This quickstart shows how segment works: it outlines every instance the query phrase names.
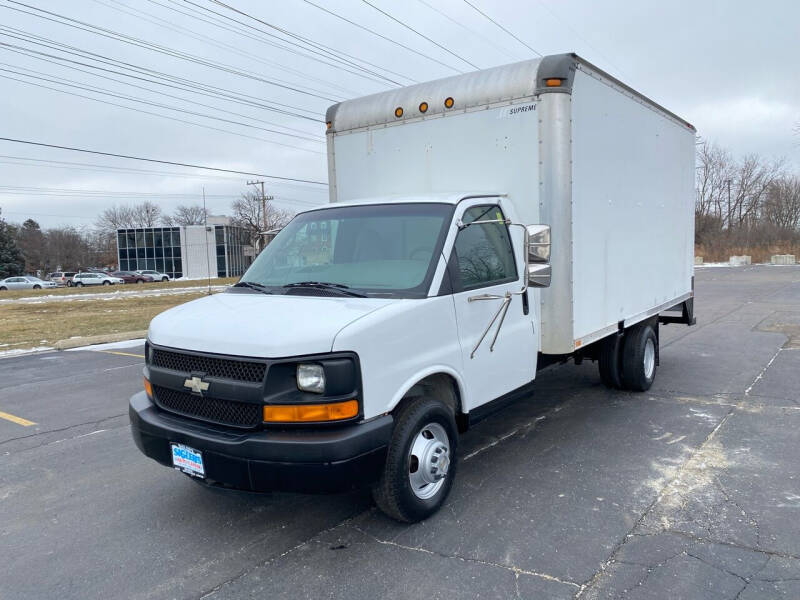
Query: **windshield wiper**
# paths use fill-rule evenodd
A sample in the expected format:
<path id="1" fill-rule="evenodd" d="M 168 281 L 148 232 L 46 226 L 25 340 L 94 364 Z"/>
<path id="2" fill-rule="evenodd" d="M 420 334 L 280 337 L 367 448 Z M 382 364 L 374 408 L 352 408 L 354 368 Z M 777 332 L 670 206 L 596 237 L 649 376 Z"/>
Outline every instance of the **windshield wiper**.
<path id="1" fill-rule="evenodd" d="M 262 293 L 267 294 L 272 294 L 268 287 L 258 283 L 249 281 L 240 281 L 235 284 L 231 287 L 241 287 L 246 288 L 253 289 Z"/>
<path id="2" fill-rule="evenodd" d="M 300 282 L 290 283 L 283 286 L 285 288 L 306 287 L 324 289 L 332 289 L 344 295 L 356 297 L 367 297 L 365 294 L 354 291 L 348 286 L 344 284 L 326 282 L 310 281 Z"/>

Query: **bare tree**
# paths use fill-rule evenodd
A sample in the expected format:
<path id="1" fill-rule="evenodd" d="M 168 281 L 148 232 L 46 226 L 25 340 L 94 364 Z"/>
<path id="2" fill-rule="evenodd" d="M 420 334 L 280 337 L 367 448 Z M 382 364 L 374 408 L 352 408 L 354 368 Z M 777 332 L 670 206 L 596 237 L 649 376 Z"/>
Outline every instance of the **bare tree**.
<path id="1" fill-rule="evenodd" d="M 763 214 L 765 220 L 772 225 L 781 230 L 792 231 L 800 228 L 800 178 L 793 176 L 785 176 L 773 182 L 767 193 Z"/>
<path id="2" fill-rule="evenodd" d="M 251 245 L 256 246 L 259 239 L 259 233 L 284 226 L 293 216 L 292 212 L 275 207 L 270 201 L 266 201 L 266 219 L 262 209 L 263 204 L 261 194 L 251 189 L 232 203 L 233 223 L 248 230 Z"/>
<path id="3" fill-rule="evenodd" d="M 145 201 L 132 207 L 133 219 L 136 227 L 153 227 L 159 224 L 162 214 L 161 208 L 155 203 L 149 201 Z"/>
<path id="4" fill-rule="evenodd" d="M 27 219 L 21 226 L 17 228 L 17 244 L 22 253 L 25 263 L 25 271 L 29 273 L 34 273 L 46 269 L 46 242 L 45 237 L 38 223 L 32 219 Z"/>
<path id="5" fill-rule="evenodd" d="M 189 206 L 183 205 L 179 205 L 171 217 L 167 216 L 161 219 L 165 221 L 169 218 L 169 224 L 179 226 L 202 225 L 206 222 L 207 210 L 200 205 L 193 205 Z"/>
<path id="6" fill-rule="evenodd" d="M 136 226 L 134 212 L 131 206 L 123 205 L 115 205 L 104 210 L 100 215 L 95 222 L 95 227 L 102 231 L 113 232 L 121 228 L 131 228 Z"/>

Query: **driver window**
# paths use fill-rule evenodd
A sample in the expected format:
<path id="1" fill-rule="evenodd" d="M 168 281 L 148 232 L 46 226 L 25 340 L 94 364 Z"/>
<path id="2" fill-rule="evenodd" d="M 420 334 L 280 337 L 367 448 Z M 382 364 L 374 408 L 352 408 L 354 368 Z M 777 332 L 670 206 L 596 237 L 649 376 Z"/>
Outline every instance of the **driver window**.
<path id="1" fill-rule="evenodd" d="M 507 226 L 502 223 L 488 223 L 469 226 L 459 232 L 455 244 L 454 250 L 462 290 L 468 290 L 517 280 L 517 274 L 513 251 Z M 504 217 L 499 205 L 483 205 L 467 209 L 461 219 L 464 224 L 482 220 L 502 220 Z"/>

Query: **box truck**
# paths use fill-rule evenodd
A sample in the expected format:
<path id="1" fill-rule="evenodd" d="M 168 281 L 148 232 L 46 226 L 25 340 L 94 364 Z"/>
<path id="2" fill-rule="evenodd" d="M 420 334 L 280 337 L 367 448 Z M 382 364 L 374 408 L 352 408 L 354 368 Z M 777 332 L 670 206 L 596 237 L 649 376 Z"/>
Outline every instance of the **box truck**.
<path id="1" fill-rule="evenodd" d="M 458 436 L 498 407 L 518 398 L 536 399 L 536 372 L 555 362 L 597 360 L 601 382 L 619 390 L 644 391 L 652 384 L 659 361 L 659 323 L 693 323 L 693 203 L 695 129 L 687 122 L 573 53 L 536 59 L 388 91 L 334 105 L 326 112 L 330 204 L 298 214 L 265 248 L 239 282 L 226 291 L 173 308 L 152 320 L 146 345 L 145 389 L 129 401 L 133 436 L 142 453 L 207 485 L 250 490 L 334 491 L 360 485 L 371 486 L 378 506 L 395 519 L 410 522 L 428 517 L 444 503 L 458 468 Z"/>

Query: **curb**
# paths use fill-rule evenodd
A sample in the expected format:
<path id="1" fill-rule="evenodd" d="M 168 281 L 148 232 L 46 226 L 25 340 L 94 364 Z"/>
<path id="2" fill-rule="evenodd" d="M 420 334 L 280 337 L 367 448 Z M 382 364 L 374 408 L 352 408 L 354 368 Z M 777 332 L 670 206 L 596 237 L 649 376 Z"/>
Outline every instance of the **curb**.
<path id="1" fill-rule="evenodd" d="M 134 331 L 73 338 L 57 341 L 52 347 L 57 350 L 63 350 L 91 345 L 125 341 L 147 337 L 147 330 Z"/>

